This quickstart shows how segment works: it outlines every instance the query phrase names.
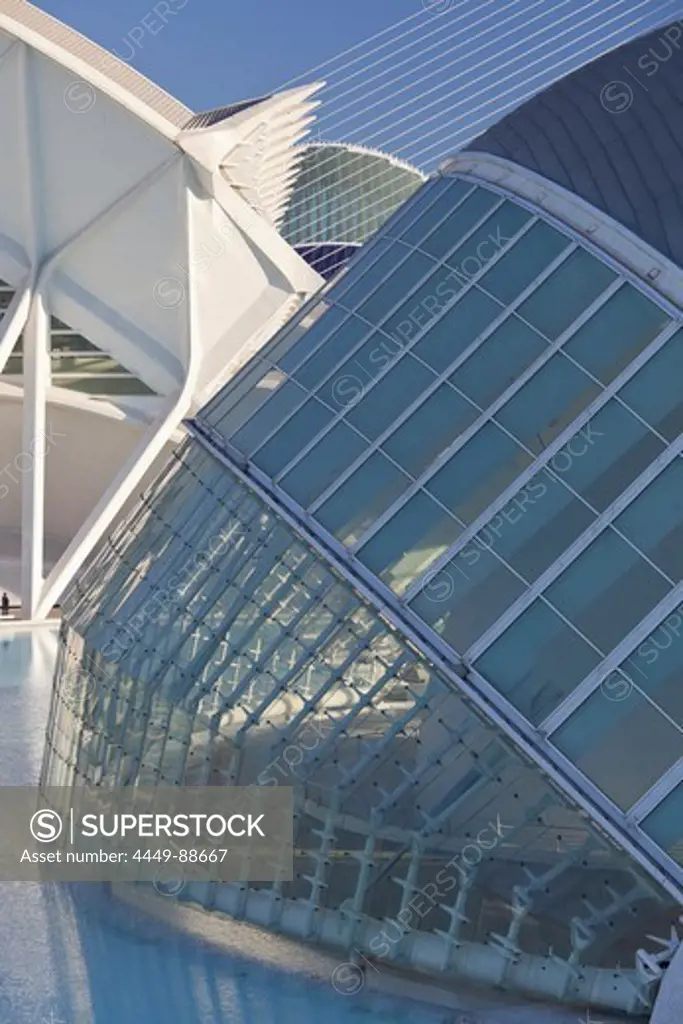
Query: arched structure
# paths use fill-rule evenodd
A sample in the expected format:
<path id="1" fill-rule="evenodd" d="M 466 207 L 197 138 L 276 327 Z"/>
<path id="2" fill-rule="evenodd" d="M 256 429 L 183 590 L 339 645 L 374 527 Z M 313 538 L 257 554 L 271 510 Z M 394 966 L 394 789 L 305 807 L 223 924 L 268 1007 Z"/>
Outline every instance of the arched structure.
<path id="1" fill-rule="evenodd" d="M 282 234 L 318 273 L 328 280 L 342 269 L 360 246 L 369 240 L 426 179 L 419 170 L 402 161 L 383 153 L 355 145 L 340 143 L 307 142 L 299 148 L 297 171 L 280 226 Z"/>
<path id="2" fill-rule="evenodd" d="M 114 519 L 183 419 L 208 399 L 318 285 L 320 280 L 274 230 L 287 196 L 295 144 L 304 136 L 313 107 L 313 86 L 196 115 L 120 61 L 23 0 L 1 0 L 0 5 L 0 123 L 4 155 L 0 164 L 0 268 L 4 312 L 0 333 L 0 371 L 8 382 L 21 369 L 23 428 L 21 446 L 5 468 L 2 487 L 21 490 L 21 587 L 25 615 L 44 616 L 92 547 Z M 151 393 L 151 400 L 121 402 L 120 409 L 137 408 L 131 423 L 138 436 L 121 463 L 110 467 L 108 484 L 82 523 L 72 522 L 73 533 L 61 539 L 67 546 L 46 578 L 44 570 L 46 483 L 55 454 L 44 442 L 50 401 L 63 401 L 50 387 L 67 382 L 56 367 L 67 367 L 68 382 L 82 385 L 88 355 L 62 338 L 55 347 L 55 325 L 93 346 L 93 359 L 127 383 L 121 388 Z M 46 499 L 63 503 L 80 481 L 72 476 Z M 112 380 L 98 384 L 99 394 L 117 396 Z M 102 408 L 84 399 L 82 409 L 97 417 Z"/>
<path id="3" fill-rule="evenodd" d="M 68 594 L 43 777 L 45 783 L 295 785 L 297 819 L 294 881 L 258 886 L 187 886 L 182 897 L 289 934 L 432 973 L 572 1003 L 644 1013 L 680 940 L 671 928 L 683 896 L 683 526 L 683 267 L 647 227 L 656 210 L 643 198 L 640 234 L 612 193 L 600 204 L 559 182 L 558 160 L 573 181 L 586 134 L 578 131 L 548 165 L 522 108 L 495 138 L 534 138 L 535 168 L 486 142 L 456 156 L 394 214 L 345 271 L 321 291 L 192 419 L 188 438 L 110 543 L 100 545 Z M 541 101 L 567 113 L 567 97 L 601 84 L 626 57 L 619 53 L 584 71 Z M 683 78 L 673 63 L 660 71 L 679 111 L 669 122 L 680 143 Z M 636 103 L 614 131 L 632 147 L 642 130 Z M 201 523 L 191 516 L 189 495 L 205 510 Z"/>

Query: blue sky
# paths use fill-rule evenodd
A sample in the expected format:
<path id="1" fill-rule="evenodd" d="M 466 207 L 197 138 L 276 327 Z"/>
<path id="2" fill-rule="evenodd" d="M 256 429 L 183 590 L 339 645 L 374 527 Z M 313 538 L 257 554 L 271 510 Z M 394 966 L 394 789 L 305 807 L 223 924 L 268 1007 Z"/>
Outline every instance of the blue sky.
<path id="1" fill-rule="evenodd" d="M 319 97 L 323 102 L 313 137 L 360 143 L 400 156 L 430 172 L 446 155 L 485 129 L 486 125 L 556 78 L 626 40 L 683 15 L 683 0 L 347 0 L 343 2 L 294 0 L 237 3 L 224 0 L 36 0 L 40 6 L 110 50 L 197 111 L 268 93 L 294 80 L 309 81 L 325 77 L 329 85 Z M 341 62 L 338 55 L 388 28 L 381 40 L 361 46 Z M 365 70 L 355 79 L 345 64 L 354 56 L 361 56 Z M 330 60 L 333 66 L 317 71 L 317 66 Z M 384 41 L 385 50 L 373 52 Z"/>
<path id="2" fill-rule="evenodd" d="M 344 0 L 343 4 L 326 0 L 274 0 L 238 2 L 234 0 L 185 0 L 171 0 L 169 6 L 178 8 L 158 34 L 147 33 L 130 64 L 194 109 L 204 109 L 267 92 L 393 23 L 420 10 L 420 0 Z M 37 0 L 37 5 L 122 57 L 132 52 L 126 37 L 155 6 L 156 0 Z"/>

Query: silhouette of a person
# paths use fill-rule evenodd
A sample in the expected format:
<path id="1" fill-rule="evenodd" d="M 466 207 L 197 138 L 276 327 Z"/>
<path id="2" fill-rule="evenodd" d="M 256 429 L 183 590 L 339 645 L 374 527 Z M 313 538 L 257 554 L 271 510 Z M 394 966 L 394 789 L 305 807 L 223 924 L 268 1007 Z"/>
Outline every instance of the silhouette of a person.
<path id="1" fill-rule="evenodd" d="M 1 602 L 1 608 L 3 617 L 9 614 L 10 605 L 10 601 L 7 593 L 3 591 Z"/>

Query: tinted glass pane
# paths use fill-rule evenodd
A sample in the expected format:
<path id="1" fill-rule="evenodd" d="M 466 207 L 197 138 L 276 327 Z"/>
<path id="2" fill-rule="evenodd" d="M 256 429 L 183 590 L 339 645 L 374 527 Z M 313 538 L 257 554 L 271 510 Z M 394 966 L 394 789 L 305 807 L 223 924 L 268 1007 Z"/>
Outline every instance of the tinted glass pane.
<path id="1" fill-rule="evenodd" d="M 668 440 L 674 440 L 683 430 L 683 390 L 680 385 L 683 375 L 683 331 L 677 331 L 663 347 L 635 376 L 620 392 L 622 398 L 628 405 L 661 433 Z"/>
<path id="2" fill-rule="evenodd" d="M 246 455 L 250 455 L 277 426 L 294 410 L 301 406 L 306 399 L 306 393 L 292 381 L 287 381 L 266 401 L 255 415 L 233 436 L 231 440 L 235 447 Z"/>
<path id="3" fill-rule="evenodd" d="M 413 475 L 417 476 L 426 469 L 480 413 L 473 405 L 447 385 L 441 385 L 405 422 L 402 426 L 383 443 L 382 448 Z"/>
<path id="4" fill-rule="evenodd" d="M 626 543 L 609 528 L 596 539 L 546 592 L 547 599 L 605 653 L 612 649 L 658 602 L 670 588 L 665 580 L 654 570 Z"/>
<path id="5" fill-rule="evenodd" d="M 551 469 L 598 511 L 602 511 L 611 504 L 663 449 L 663 444 L 638 420 L 616 401 L 609 401 L 572 439 L 550 462 Z"/>
<path id="6" fill-rule="evenodd" d="M 420 242 L 443 220 L 451 214 L 454 209 L 473 189 L 472 183 L 450 179 L 436 179 L 424 187 L 417 204 L 412 207 L 412 216 L 415 218 L 419 209 L 419 216 L 409 226 L 402 229 L 400 233 L 401 239 L 412 245 L 419 246 Z M 400 226 L 392 223 L 389 227 L 389 232 L 393 237 L 397 237 L 397 230 Z"/>
<path id="7" fill-rule="evenodd" d="M 282 488 L 306 508 L 316 498 L 367 448 L 367 443 L 344 423 L 337 423 L 317 444 L 280 482 Z"/>
<path id="8" fill-rule="evenodd" d="M 365 565 L 380 576 L 396 592 L 401 593 L 455 540 L 461 529 L 442 509 L 425 494 L 419 493 L 408 501 L 359 552 L 358 556 Z"/>
<path id="9" fill-rule="evenodd" d="M 313 311 L 286 337 L 268 353 L 268 359 L 289 372 L 295 367 L 299 365 L 326 339 L 332 334 L 350 314 L 338 307 L 320 303 L 317 309 L 321 312 Z"/>
<path id="10" fill-rule="evenodd" d="M 679 456 L 615 521 L 616 528 L 631 540 L 643 551 L 676 583 L 683 578 L 683 461 Z"/>
<path id="11" fill-rule="evenodd" d="M 631 686 L 635 685 L 679 725 L 683 725 L 683 688 L 680 683 L 683 676 L 683 609 L 679 607 L 670 613 L 631 654 L 620 666 L 622 677 L 629 678 Z"/>
<path id="12" fill-rule="evenodd" d="M 476 662 L 478 670 L 524 714 L 535 724 L 539 724 L 575 687 L 599 662 L 600 656 L 568 626 L 543 601 L 535 601 Z"/>
<path id="13" fill-rule="evenodd" d="M 496 415 L 496 420 L 509 430 L 527 447 L 537 454 L 543 451 L 583 410 L 600 393 L 600 388 L 584 373 L 561 354 L 557 354 L 546 363 Z"/>
<path id="14" fill-rule="evenodd" d="M 469 442 L 436 474 L 426 483 L 425 487 L 466 524 L 472 522 L 491 502 L 531 461 L 531 456 L 524 452 L 496 426 L 489 423 L 479 430 Z"/>
<path id="15" fill-rule="evenodd" d="M 412 609 L 434 628 L 436 632 L 461 653 L 468 649 L 525 590 L 525 585 L 489 551 L 486 557 L 478 558 L 461 557 L 446 565 L 411 603 Z"/>
<path id="16" fill-rule="evenodd" d="M 462 391 L 484 410 L 511 385 L 522 371 L 530 365 L 547 347 L 546 341 L 515 317 L 511 317 L 495 330 L 454 374 L 450 379 L 457 388 Z"/>
<path id="17" fill-rule="evenodd" d="M 457 244 L 462 237 L 468 232 L 491 210 L 494 205 L 500 201 L 498 196 L 484 189 L 476 189 L 447 219 L 444 223 L 435 228 L 432 233 L 419 243 L 420 248 L 425 252 L 438 259 L 445 257 Z"/>
<path id="18" fill-rule="evenodd" d="M 391 314 L 394 307 L 399 306 L 410 292 L 416 288 L 422 278 L 434 271 L 434 260 L 419 252 L 412 251 L 403 246 L 395 246 L 396 258 L 387 280 L 380 284 L 378 276 L 370 269 L 368 277 L 373 277 L 378 286 L 377 290 L 358 306 L 357 313 L 374 324 L 379 324 L 381 320 Z"/>
<path id="19" fill-rule="evenodd" d="M 447 369 L 488 326 L 493 320 L 504 312 L 503 307 L 474 287 L 464 294 L 450 310 L 440 320 L 436 320 L 430 327 L 426 335 L 413 347 L 414 354 L 440 373 Z M 444 302 L 448 302 L 455 293 L 455 285 L 443 280 L 437 294 L 443 297 Z"/>
<path id="20" fill-rule="evenodd" d="M 643 822 L 642 827 L 678 864 L 683 864 L 683 782 L 677 786 Z"/>
<path id="21" fill-rule="evenodd" d="M 509 202 L 504 202 L 503 205 L 494 210 L 484 223 L 471 234 L 456 250 L 449 254 L 446 261 L 448 265 L 456 270 L 463 281 L 470 279 L 477 274 L 509 244 L 531 217 L 529 212 Z"/>
<path id="22" fill-rule="evenodd" d="M 537 474 L 489 522 L 458 555 L 457 562 L 466 572 L 468 565 L 483 561 L 493 563 L 499 555 L 529 582 L 533 582 L 580 534 L 594 520 L 595 515 L 566 489 L 559 479 L 544 470 Z"/>
<path id="23" fill-rule="evenodd" d="M 293 415 L 291 419 L 281 426 L 276 433 L 254 456 L 254 462 L 265 472 L 273 476 L 282 470 L 311 440 L 333 417 L 333 412 L 312 398 L 304 406 Z"/>
<path id="24" fill-rule="evenodd" d="M 648 344 L 655 338 L 669 321 L 667 314 L 629 285 L 624 285 L 566 344 L 565 351 L 604 383 L 609 383 Z"/>
<path id="25" fill-rule="evenodd" d="M 522 304 L 518 311 L 520 316 L 531 323 L 551 340 L 557 339 L 614 280 L 616 275 L 594 257 L 583 250 L 577 250 Z"/>
<path id="26" fill-rule="evenodd" d="M 376 438 L 395 421 L 400 414 L 418 398 L 435 380 L 435 375 L 428 369 L 416 361 L 408 354 L 391 367 L 366 395 L 346 413 L 346 418 L 359 430 L 372 440 Z"/>
<path id="27" fill-rule="evenodd" d="M 534 279 L 571 243 L 567 238 L 546 224 L 539 222 L 532 227 L 484 276 L 480 283 L 485 290 L 506 304 L 511 302 L 534 281 Z"/>
<path id="28" fill-rule="evenodd" d="M 380 454 L 375 452 L 316 512 L 316 518 L 341 541 L 348 545 L 354 544 L 385 510 L 409 485 L 409 479 Z"/>
<path id="29" fill-rule="evenodd" d="M 634 689 L 621 700 L 609 700 L 605 690 L 597 690 L 552 737 L 552 742 L 564 753 L 618 805 L 625 810 L 632 806 L 683 753 L 683 735 Z"/>
<path id="30" fill-rule="evenodd" d="M 317 387 L 321 380 L 346 358 L 349 354 L 373 329 L 359 318 L 343 313 L 344 320 L 322 344 L 315 352 L 311 346 L 311 356 L 292 375 L 303 387 L 312 390 Z M 316 327 L 319 333 L 323 333 L 327 316 Z M 339 319 L 340 313 L 335 310 L 335 319 Z"/>

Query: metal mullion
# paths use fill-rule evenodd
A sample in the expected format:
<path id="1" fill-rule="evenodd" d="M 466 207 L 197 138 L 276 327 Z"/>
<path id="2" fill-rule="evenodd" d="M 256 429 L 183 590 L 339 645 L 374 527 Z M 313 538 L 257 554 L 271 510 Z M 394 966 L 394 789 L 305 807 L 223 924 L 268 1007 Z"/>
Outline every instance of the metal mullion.
<path id="1" fill-rule="evenodd" d="M 601 392 L 533 461 L 467 528 L 458 538 L 453 545 L 430 565 L 429 574 L 430 579 L 476 536 L 538 472 L 546 468 L 557 453 L 611 400 L 618 397 L 618 393 L 642 368 L 680 329 L 680 323 L 671 323 L 606 387 Z M 430 581 L 422 577 L 405 593 L 406 602 L 413 599 Z M 656 430 L 620 399 L 621 404 L 651 432 L 666 442 Z"/>
<path id="2" fill-rule="evenodd" d="M 676 761 L 630 809 L 627 816 L 634 824 L 640 828 L 641 822 L 661 804 L 664 800 L 683 780 L 683 756 Z"/>
<path id="3" fill-rule="evenodd" d="M 314 348 L 306 354 L 304 358 L 287 372 L 282 370 L 286 375 L 288 380 L 297 383 L 293 378 L 293 374 L 301 369 L 309 360 L 313 358 L 337 331 L 341 325 L 337 325 L 336 327 L 332 327 L 328 333 L 323 335 Z M 430 237 L 452 214 L 456 210 L 476 191 L 479 186 L 473 184 L 471 189 L 445 213 L 443 217 L 433 226 L 425 237 Z M 367 294 L 363 300 L 365 302 L 375 294 L 390 278 L 397 268 L 404 265 L 410 257 L 410 251 L 397 265 L 393 267 L 382 277 L 377 281 L 374 288 Z M 254 451 L 250 457 L 253 458 L 253 455 L 293 416 L 304 403 L 302 402 L 300 406 L 297 406 L 277 428 L 268 434 Z M 405 226 L 407 228 L 418 221 L 421 215 L 425 213 L 434 206 L 441 195 L 437 195 L 432 202 L 420 212 L 421 213 Z M 343 309 L 346 308 L 338 302 L 329 292 L 326 292 L 324 300 L 331 306 L 336 306 Z M 261 406 L 248 416 L 244 421 L 240 429 L 243 429 L 251 420 L 255 416 L 256 416 L 263 407 Z M 358 343 L 352 351 L 354 352 L 366 342 L 373 332 L 369 331 Z M 369 263 L 366 269 L 366 273 L 369 273 L 379 260 L 382 254 L 378 258 Z M 332 369 L 331 374 L 332 376 L 337 370 L 346 360 L 351 353 L 347 353 L 343 360 Z M 382 322 L 393 314 L 402 304 L 402 299 L 387 315 Z M 434 268 L 438 267 L 443 262 L 434 260 Z M 301 388 L 309 398 L 315 392 L 308 392 Z M 329 378 L 329 375 L 315 387 L 317 388 Z M 272 368 L 281 369 L 278 365 L 269 363 Z M 348 288 L 340 294 L 341 299 L 349 289 Z M 454 246 L 448 253 L 452 252 L 458 246 Z M 383 229 L 382 230 L 381 238 L 385 237 Z M 331 282 L 331 292 L 335 286 Z M 322 301 L 322 296 L 318 295 L 318 298 Z M 427 273 L 425 280 L 430 276 Z M 416 287 L 423 282 L 421 280 Z M 262 358 L 263 363 L 267 361 Z M 377 241 L 381 240 L 378 236 Z M 339 283 L 343 283 L 343 279 Z"/>
<path id="4" fill-rule="evenodd" d="M 680 323 L 682 315 L 681 308 L 663 293 L 659 291 L 627 264 L 622 262 L 611 253 L 592 240 L 584 228 L 577 228 L 572 221 L 563 219 L 563 215 L 555 213 L 543 204 L 508 188 L 498 180 L 491 180 L 481 176 L 476 170 L 454 169 L 444 172 L 444 176 L 452 176 L 462 181 L 467 181 L 507 198 L 571 239 L 619 275 L 623 277 L 656 305 Z M 552 186 L 553 198 L 558 199 L 558 192 L 564 191 L 560 187 L 546 180 L 544 186 Z M 479 151 L 475 156 L 484 160 L 489 155 Z M 495 168 L 500 174 L 500 166 Z M 621 245 L 624 240 L 619 238 Z"/>
<path id="5" fill-rule="evenodd" d="M 438 260 L 432 258 L 433 264 L 425 274 L 419 278 L 409 291 L 375 323 L 366 320 L 363 315 L 347 308 L 342 301 L 331 298 L 330 303 L 348 314 L 344 324 L 353 317 L 370 325 L 370 330 L 359 339 L 315 386 L 315 390 L 306 392 L 309 397 L 315 397 L 320 388 L 334 377 L 338 370 L 352 358 L 374 334 L 381 330 L 382 325 L 389 321 L 405 304 L 408 298 L 418 292 L 424 283 L 429 281 L 440 268 L 447 266 L 446 262 L 451 253 L 461 246 L 469 237 L 485 223 L 494 211 L 504 204 L 502 199 L 498 205 L 491 208 L 465 235 L 461 236 L 445 256 Z M 458 294 L 459 297 L 471 289 L 475 282 L 508 251 L 537 221 L 532 218 L 509 241 L 508 246 L 501 248 L 468 282 Z M 415 249 L 411 246 L 406 246 L 408 254 L 378 282 L 377 287 L 363 299 L 364 303 L 376 293 L 382 285 L 388 281 L 398 268 L 407 263 Z M 250 462 L 261 448 L 287 424 L 302 406 L 297 406 L 284 420 L 265 437 L 250 456 Z M 341 325 L 337 325 L 308 355 L 292 372 L 296 371 L 323 346 Z M 419 332 L 402 351 L 399 358 L 422 337 Z M 431 231 L 435 231 L 457 208 L 455 205 Z M 379 377 L 374 379 L 367 388 L 366 393 L 385 373 L 381 373 Z M 427 325 L 431 327 L 442 317 L 438 316 Z M 442 313 L 451 308 L 447 306 Z M 287 373 L 288 378 L 292 379 L 291 374 Z"/>
<path id="6" fill-rule="evenodd" d="M 285 745 L 303 723 L 309 718 L 311 714 L 316 712 L 321 702 L 328 693 L 343 680 L 343 675 L 356 661 L 359 655 L 368 648 L 369 643 L 385 631 L 383 623 L 378 619 L 373 623 L 372 627 L 366 636 L 360 637 L 354 632 L 349 618 L 344 620 L 336 620 L 335 624 L 338 628 L 334 632 L 341 632 L 345 629 L 349 630 L 355 641 L 351 650 L 339 666 L 334 668 L 324 665 L 330 673 L 329 678 L 318 689 L 312 697 L 305 699 L 301 698 L 304 704 L 288 725 L 282 730 L 281 734 L 270 749 L 275 750 L 278 746 Z M 325 641 L 326 646 L 336 639 L 336 635 L 330 635 Z"/>
<path id="7" fill-rule="evenodd" d="M 290 334 L 299 327 L 308 314 L 321 302 L 329 302 L 329 291 L 342 287 L 343 277 L 323 283 L 322 287 L 310 297 L 298 312 L 294 323 L 284 325 L 268 343 L 263 353 L 258 355 L 259 361 L 273 369 L 281 369 L 278 365 L 270 360 L 269 355 L 270 351 L 281 343 Z M 386 238 L 395 241 L 388 233 L 392 222 L 398 214 L 404 215 L 411 211 L 404 209 L 416 203 L 422 190 L 418 189 L 406 202 L 401 210 L 396 210 L 389 219 L 375 234 L 366 246 L 360 247 L 369 260 L 380 241 Z M 415 224 L 423 214 L 433 207 L 442 193 L 439 193 L 417 216 L 408 221 L 404 227 L 408 228 Z M 221 390 L 220 394 L 229 397 L 238 385 L 241 374 L 235 380 L 230 382 Z M 223 403 L 223 398 L 219 403 L 217 394 L 205 407 L 212 416 Z M 316 348 L 293 368 L 297 369 L 319 350 L 321 344 L 325 343 L 334 331 L 323 338 Z M 455 209 L 476 190 L 477 186 L 473 184 L 466 196 L 452 208 Z M 379 261 L 377 257 L 368 263 L 368 271 Z M 348 287 L 340 292 L 341 296 L 348 291 Z M 354 261 L 349 264 L 350 270 Z"/>
<path id="8" fill-rule="evenodd" d="M 547 347 L 522 374 L 518 375 L 509 387 L 487 407 L 482 409 L 470 396 L 463 395 L 481 414 L 472 424 L 457 436 L 454 440 L 415 480 L 368 529 L 350 549 L 356 552 L 376 534 L 414 495 L 424 490 L 426 484 L 484 426 L 492 419 L 495 414 L 551 357 L 572 335 L 568 334 L 552 343 L 534 328 L 528 325 L 545 343 Z M 547 266 L 539 277 L 484 330 L 470 346 L 453 361 L 435 385 L 430 386 L 430 391 L 423 393 L 422 401 L 430 394 L 474 354 L 498 328 L 511 319 L 516 319 L 516 308 L 531 295 L 542 281 L 566 261 L 577 248 L 573 243 Z M 519 445 L 522 443 L 500 424 L 501 429 Z M 431 493 L 430 498 L 441 504 Z M 446 511 L 454 518 L 451 510 Z"/>
<path id="9" fill-rule="evenodd" d="M 356 638 L 358 642 L 345 660 L 337 669 L 331 670 L 331 677 L 303 707 L 287 729 L 283 730 L 282 737 L 278 740 L 280 744 L 295 733 L 298 724 L 317 712 L 332 720 L 334 725 L 332 733 L 324 739 L 322 745 L 315 748 L 308 757 L 304 756 L 300 764 L 301 768 L 306 769 L 314 765 L 316 761 L 320 760 L 338 737 L 341 727 L 355 718 L 362 701 L 360 693 L 352 683 L 347 684 L 360 699 L 349 709 L 343 709 L 345 713 L 338 721 L 333 718 L 332 711 L 320 706 L 325 697 L 335 686 L 344 681 L 343 674 L 356 663 L 359 656 L 366 651 L 371 651 L 369 644 L 383 632 L 382 623 L 378 621 L 369 635 L 363 638 Z M 386 686 L 387 680 L 395 668 L 382 662 L 384 669 L 380 680 L 371 687 L 371 693 Z M 305 771 L 302 776 L 302 783 L 308 778 Z M 401 655 L 398 664 L 405 655 Z"/>
<path id="10" fill-rule="evenodd" d="M 446 261 L 448 257 L 444 257 L 414 286 L 392 311 L 375 324 L 364 316 L 337 301 L 336 306 L 348 314 L 348 318 L 353 317 L 369 325 L 370 331 L 335 367 L 316 387 L 315 393 L 311 392 L 321 404 L 326 404 L 317 396 L 321 386 L 333 378 L 335 373 L 347 363 L 348 359 L 361 349 L 367 340 L 375 334 L 381 334 L 394 344 L 396 339 L 386 332 L 382 327 L 406 301 L 412 295 L 419 291 L 423 284 L 432 278 L 436 270 L 444 266 L 455 273 L 459 272 L 457 268 L 452 268 Z M 504 248 L 469 279 L 457 296 L 457 300 L 447 306 L 411 339 L 403 344 L 395 358 L 382 368 L 378 372 L 363 389 L 363 398 L 421 341 L 430 330 L 457 306 L 457 301 L 475 285 L 500 256 L 510 250 Z M 297 452 L 296 456 L 282 469 L 274 479 L 279 480 L 285 475 L 339 423 L 343 420 L 348 410 L 335 408 L 333 417 L 316 436 Z M 461 238 L 456 248 L 464 244 L 500 207 L 504 201 L 496 205 Z M 535 222 L 530 220 L 509 242 L 511 248 L 526 233 Z M 419 251 L 406 243 L 401 243 L 412 252 Z M 494 299 L 501 307 L 501 313 L 506 310 L 506 306 Z M 428 367 L 431 373 L 436 374 L 432 367 Z M 426 252 L 421 254 L 431 259 Z"/>
<path id="11" fill-rule="evenodd" d="M 293 680 L 300 674 L 306 663 L 316 656 L 316 651 L 297 637 L 293 638 L 302 646 L 304 652 L 297 660 L 295 665 L 288 671 L 280 682 L 279 688 L 263 700 L 255 712 L 250 712 L 249 715 L 261 714 L 283 690 Z M 235 707 L 251 684 L 254 672 L 250 672 L 248 676 L 239 686 L 236 690 L 226 695 L 220 710 L 214 713 L 212 720 L 217 714 L 219 718 L 231 706 Z M 327 608 L 332 614 L 332 620 L 315 641 L 316 645 L 327 642 L 347 622 L 338 617 L 331 608 Z M 337 579 L 332 579 L 322 595 L 314 595 L 315 599 L 293 620 L 293 625 L 299 625 L 302 618 L 309 614 L 313 607 L 323 599 L 338 583 Z M 219 670 L 211 676 L 210 689 L 221 674 Z M 258 667 L 253 662 L 253 668 Z"/>
<path id="12" fill-rule="evenodd" d="M 505 745 L 507 736 L 543 772 L 605 831 L 607 835 L 656 878 L 666 891 L 678 899 L 683 891 L 683 869 L 646 836 L 629 830 L 622 813 L 597 787 L 551 744 L 543 739 L 525 717 L 490 683 L 474 668 L 464 667 L 458 655 L 425 624 L 415 625 L 415 616 L 407 616 L 405 608 L 398 608 L 390 593 L 386 599 L 369 573 L 339 545 L 331 544 L 326 534 L 314 519 L 303 517 L 290 501 L 278 499 L 255 477 L 244 472 L 216 442 L 208 438 L 193 420 L 186 425 L 192 435 L 251 492 L 315 550 L 326 562 L 331 563 L 389 624 L 400 631 L 414 647 L 434 665 L 450 692 L 465 696 L 497 730 L 499 741 Z"/>
<path id="13" fill-rule="evenodd" d="M 630 631 L 599 665 L 595 667 L 540 725 L 539 729 L 546 736 L 551 736 L 588 698 L 612 672 L 617 670 L 631 654 L 666 618 L 680 603 L 683 596 L 683 582 L 680 582 Z"/>
<path id="14" fill-rule="evenodd" d="M 205 627 L 212 637 L 216 638 L 216 633 L 206 620 L 206 616 L 211 613 L 225 591 L 225 582 L 224 578 L 219 578 L 209 592 L 207 596 L 207 608 L 203 610 L 201 619 L 197 619 L 193 613 L 187 611 L 187 607 L 196 596 L 197 591 L 202 588 L 197 588 L 185 603 L 185 614 L 189 616 L 191 621 L 186 630 L 181 627 L 181 632 L 175 644 L 170 650 L 167 658 L 160 666 L 155 678 L 163 669 L 164 673 L 177 657 L 182 648 L 197 627 Z M 254 550 L 251 544 L 246 544 L 246 550 L 238 560 L 237 565 L 230 568 L 233 576 L 241 570 L 253 558 Z M 269 563 L 261 567 L 260 571 L 255 573 L 254 586 L 258 586 L 266 577 L 273 567 L 274 563 Z M 254 600 L 250 597 L 246 597 L 242 600 L 241 608 Z M 272 535 L 278 524 L 274 524 L 273 529 L 269 530 L 268 536 Z M 190 671 L 191 663 L 187 667 L 186 671 Z"/>
<path id="15" fill-rule="evenodd" d="M 268 645 L 262 654 L 252 658 L 246 647 L 267 621 L 281 600 L 281 588 L 291 586 L 293 576 L 302 584 L 302 579 L 291 567 L 289 578 L 281 581 L 277 592 L 268 600 L 262 604 L 258 604 L 253 594 L 242 606 L 243 609 L 248 602 L 259 610 L 259 615 L 239 641 L 239 649 L 229 644 L 225 655 L 232 653 L 245 658 L 251 665 L 245 680 L 240 684 L 240 689 L 250 686 L 257 672 L 262 671 L 264 660 L 268 660 L 281 643 L 283 635 L 287 635 L 287 630 L 280 626 L 281 634 Z M 314 596 L 309 594 L 309 601 L 304 610 L 295 616 L 293 623 L 297 623 L 303 615 L 308 613 L 315 603 Z M 210 659 L 203 656 L 200 660 L 199 665 L 192 668 L 197 674 L 202 673 L 210 663 Z M 202 687 L 201 694 L 205 696 L 210 692 L 214 681 L 223 673 L 219 671 L 215 674 L 210 674 L 211 683 L 208 683 L 208 690 Z M 314 562 L 314 556 L 308 554 L 309 564 Z M 220 669 L 224 662 L 215 667 Z"/>
<path id="16" fill-rule="evenodd" d="M 548 568 L 535 582 L 470 648 L 465 655 L 467 662 L 472 662 L 479 658 L 512 623 L 559 577 L 616 518 L 632 504 L 636 499 L 667 467 L 683 451 L 683 433 L 678 439 L 660 454 L 598 517 Z M 641 556 L 646 558 L 635 545 L 631 545 Z M 664 573 L 658 568 L 659 575 L 666 578 Z"/>
<path id="17" fill-rule="evenodd" d="M 185 614 L 189 616 L 191 621 L 186 628 L 181 625 L 180 635 L 176 638 L 177 642 L 170 648 L 168 654 L 164 651 L 164 656 L 157 670 L 148 679 L 147 687 L 151 692 L 151 682 L 161 674 L 165 673 L 184 645 L 197 627 L 205 627 L 211 635 L 215 636 L 214 630 L 206 622 L 204 618 L 200 620 L 187 610 L 187 606 L 196 595 L 196 591 L 185 603 Z M 211 602 L 209 606 L 203 613 L 204 616 L 211 611 L 225 590 L 225 582 L 224 578 L 219 578 L 210 591 L 207 600 Z M 240 553 L 235 565 L 230 565 L 230 570 L 234 575 L 240 572 L 253 556 L 254 548 L 250 542 L 245 545 L 246 550 Z M 272 535 L 274 529 L 278 528 L 276 523 L 268 532 L 268 536 Z M 174 639 L 171 632 L 169 642 Z M 242 607 L 247 602 L 243 600 Z"/>

